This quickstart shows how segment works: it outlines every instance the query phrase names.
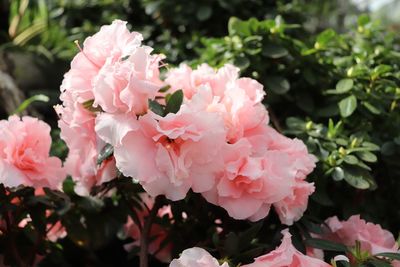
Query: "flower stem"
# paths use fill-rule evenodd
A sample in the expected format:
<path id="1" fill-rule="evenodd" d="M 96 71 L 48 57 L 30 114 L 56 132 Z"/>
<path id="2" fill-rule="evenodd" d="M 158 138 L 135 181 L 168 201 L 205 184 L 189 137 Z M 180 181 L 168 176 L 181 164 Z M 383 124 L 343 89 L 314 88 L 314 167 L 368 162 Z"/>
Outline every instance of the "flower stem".
<path id="1" fill-rule="evenodd" d="M 143 227 L 141 232 L 140 245 L 140 267 L 148 267 L 148 256 L 149 236 L 151 227 L 159 209 L 161 208 L 163 201 L 161 200 L 163 200 L 162 196 L 157 196 L 155 200 L 154 204 L 149 214 L 145 219 Z"/>

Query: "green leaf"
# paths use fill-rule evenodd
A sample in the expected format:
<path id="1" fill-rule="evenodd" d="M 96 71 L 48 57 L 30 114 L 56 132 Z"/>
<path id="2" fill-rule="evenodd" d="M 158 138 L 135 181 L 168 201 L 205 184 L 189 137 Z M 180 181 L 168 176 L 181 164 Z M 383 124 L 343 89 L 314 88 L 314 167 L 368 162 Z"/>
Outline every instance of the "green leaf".
<path id="1" fill-rule="evenodd" d="M 224 246 L 227 256 L 230 256 L 237 255 L 239 251 L 239 239 L 237 235 L 233 232 L 229 232 L 231 233 L 227 234 L 226 238 L 224 242 Z"/>
<path id="2" fill-rule="evenodd" d="M 359 26 L 364 26 L 370 22 L 370 18 L 369 15 L 365 14 L 363 14 L 359 16 L 357 21 Z"/>
<path id="3" fill-rule="evenodd" d="M 307 245 L 312 247 L 324 250 L 342 252 L 346 252 L 349 250 L 348 249 L 345 245 L 331 241 L 321 239 L 313 238 L 309 238 L 311 239 L 306 239 L 305 242 Z"/>
<path id="4" fill-rule="evenodd" d="M 343 79 L 339 81 L 336 85 L 336 91 L 339 93 L 343 93 L 347 92 L 352 89 L 352 88 L 354 84 L 353 80 L 346 78 L 348 79 Z"/>
<path id="5" fill-rule="evenodd" d="M 348 117 L 356 110 L 357 106 L 357 100 L 355 96 L 353 95 L 351 95 L 341 100 L 338 104 L 341 116 L 344 117 Z"/>
<path id="6" fill-rule="evenodd" d="M 376 259 L 371 259 L 373 260 L 369 260 L 368 263 L 375 267 L 391 267 L 393 266 L 389 263 L 382 260 Z M 371 265 L 367 265 L 365 266 L 369 266 Z"/>
<path id="7" fill-rule="evenodd" d="M 335 181 L 339 181 L 343 179 L 344 177 L 344 172 L 342 168 L 340 167 L 335 167 L 332 173 L 332 177 Z"/>
<path id="8" fill-rule="evenodd" d="M 372 80 L 374 80 L 379 77 L 386 73 L 391 71 L 392 69 L 392 67 L 388 65 L 380 65 L 376 67 L 375 67 L 372 72 L 371 77 Z"/>
<path id="9" fill-rule="evenodd" d="M 274 44 L 267 44 L 263 46 L 262 55 L 275 59 L 283 57 L 287 55 L 288 55 L 288 50 L 282 46 Z"/>
<path id="10" fill-rule="evenodd" d="M 94 102 L 94 99 L 89 99 L 91 100 L 88 100 L 82 103 L 82 106 L 86 109 L 91 112 L 101 112 L 102 110 L 103 109 L 99 106 L 95 107 L 93 106 Z"/>
<path id="11" fill-rule="evenodd" d="M 395 253 L 388 252 L 384 253 L 380 253 L 373 255 L 379 257 L 383 257 L 395 260 L 400 260 L 400 253 Z"/>
<path id="12" fill-rule="evenodd" d="M 352 155 L 347 155 L 344 157 L 344 161 L 349 164 L 354 165 L 358 163 L 359 162 L 357 158 L 358 157 L 356 157 Z"/>
<path id="13" fill-rule="evenodd" d="M 373 163 L 377 161 L 377 156 L 374 154 L 368 151 L 359 151 L 361 152 L 356 152 L 357 156 L 364 161 Z"/>
<path id="14" fill-rule="evenodd" d="M 178 112 L 183 101 L 183 91 L 181 90 L 177 90 L 170 96 L 167 102 L 165 110 L 165 114 L 172 113 L 176 113 Z"/>
<path id="15" fill-rule="evenodd" d="M 62 188 L 64 193 L 68 194 L 72 194 L 76 193 L 74 191 L 75 183 L 71 177 L 69 176 L 63 181 Z"/>
<path id="16" fill-rule="evenodd" d="M 362 102 L 362 105 L 372 113 L 376 115 L 382 114 L 381 113 L 381 111 L 377 108 L 368 102 Z"/>
<path id="17" fill-rule="evenodd" d="M 368 171 L 361 169 L 358 167 L 350 167 L 350 166 L 344 168 L 344 178 L 348 184 L 349 183 L 352 186 L 359 189 L 365 189 L 372 188 L 376 187 L 375 181 L 369 173 Z"/>
<path id="18" fill-rule="evenodd" d="M 47 102 L 49 101 L 49 97 L 45 95 L 41 94 L 37 94 L 39 95 L 35 95 L 23 101 L 21 105 L 12 113 L 14 114 L 18 114 L 24 111 L 30 105 L 34 102 L 38 101 L 43 102 Z"/>
<path id="19" fill-rule="evenodd" d="M 155 113 L 156 114 L 161 115 L 159 116 L 164 116 L 165 112 L 164 109 L 165 107 L 157 102 L 158 101 L 154 100 L 149 99 L 148 101 L 149 107 L 149 109 Z"/>
<path id="20" fill-rule="evenodd" d="M 229 20 L 228 25 L 228 29 L 229 35 L 240 35 L 247 36 L 251 34 L 251 32 L 248 23 L 245 22 L 241 20 L 236 17 L 231 17 Z"/>
<path id="21" fill-rule="evenodd" d="M 201 6 L 197 11 L 196 16 L 200 21 L 204 21 L 210 18 L 212 14 L 212 8 L 209 6 Z"/>
<path id="22" fill-rule="evenodd" d="M 314 46 L 316 49 L 320 49 L 325 47 L 336 35 L 336 32 L 332 29 L 327 29 L 318 35 L 317 38 L 316 42 Z"/>
<path id="23" fill-rule="evenodd" d="M 394 142 L 388 141 L 390 142 L 386 142 L 382 145 L 381 150 L 380 148 L 382 154 L 386 156 L 390 156 L 396 153 L 396 144 Z"/>
<path id="24" fill-rule="evenodd" d="M 167 92 L 171 87 L 170 85 L 165 85 L 167 86 L 164 86 L 158 90 L 158 92 L 163 93 Z"/>
<path id="25" fill-rule="evenodd" d="M 377 145 L 373 143 L 366 141 L 364 141 L 361 145 L 371 151 L 379 151 L 380 149 L 381 148 Z"/>
<path id="26" fill-rule="evenodd" d="M 251 243 L 257 236 L 263 225 L 263 221 L 260 221 L 245 231 L 241 233 L 240 232 L 238 236 L 239 240 L 239 249 L 241 250 L 247 248 Z"/>
<path id="27" fill-rule="evenodd" d="M 234 62 L 234 66 L 235 65 L 241 69 L 242 70 L 246 69 L 250 65 L 250 61 L 247 57 L 243 55 L 239 55 L 239 56 L 235 58 Z"/>
<path id="28" fill-rule="evenodd" d="M 106 160 L 112 156 L 114 152 L 114 149 L 112 145 L 108 144 L 106 144 L 103 148 L 99 154 L 97 161 L 97 164 L 99 165 L 103 164 L 101 163 Z"/>
<path id="29" fill-rule="evenodd" d="M 269 89 L 273 91 L 274 93 L 279 94 L 283 94 L 287 93 L 290 89 L 290 85 L 288 81 L 284 78 L 280 76 L 268 76 L 265 82 L 267 91 Z"/>

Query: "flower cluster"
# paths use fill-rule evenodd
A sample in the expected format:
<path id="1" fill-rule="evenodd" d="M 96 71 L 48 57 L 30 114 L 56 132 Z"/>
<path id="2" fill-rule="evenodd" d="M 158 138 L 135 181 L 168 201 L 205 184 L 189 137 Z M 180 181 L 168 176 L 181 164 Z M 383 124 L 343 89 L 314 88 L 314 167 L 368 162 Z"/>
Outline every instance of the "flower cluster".
<path id="1" fill-rule="evenodd" d="M 98 165 L 97 160 L 98 156 L 106 143 L 98 137 L 95 132 L 96 117 L 93 110 L 102 109 L 110 115 L 127 114 L 135 115 L 145 112 L 147 108 L 147 102 L 149 98 L 154 98 L 162 82 L 158 79 L 158 62 L 162 57 L 150 55 L 151 49 L 147 47 L 141 46 L 142 36 L 135 32 L 131 33 L 126 27 L 126 22 L 116 20 L 111 25 L 103 26 L 99 32 L 85 40 L 83 49 L 76 55 L 71 64 L 71 69 L 65 74 L 61 89 L 61 97 L 62 105 L 56 106 L 56 110 L 60 117 L 59 124 L 62 139 L 66 142 L 69 149 L 69 154 L 65 164 L 66 172 L 73 177 L 77 184 L 77 191 L 83 194 L 87 194 L 91 187 L 110 180 L 116 176 L 115 162 L 112 157 Z"/>
<path id="2" fill-rule="evenodd" d="M 150 48 L 141 45 L 141 34 L 128 32 L 124 22 L 116 21 L 110 26 L 103 26 L 99 32 L 85 41 L 83 49 L 74 59 L 62 85 L 62 106 L 58 106 L 62 136 L 71 150 L 66 165 L 68 173 L 89 192 L 90 187 L 115 177 L 115 165 L 120 172 L 137 180 L 151 196 L 163 195 L 174 201 L 183 199 L 190 189 L 203 195 L 209 202 L 222 207 L 235 219 L 249 219 L 254 221 L 264 218 L 273 205 L 282 222 L 289 225 L 300 218 L 307 206 L 308 197 L 314 190 L 314 185 L 304 180 L 315 166 L 315 161 L 301 141 L 287 138 L 268 126 L 269 119 L 267 111 L 262 103 L 264 95 L 263 86 L 252 78 L 239 78 L 239 69 L 231 65 L 226 65 L 217 71 L 204 64 L 193 70 L 185 64 L 167 73 L 165 81 L 160 80 L 159 65 L 162 55 L 153 55 Z M 107 143 L 113 146 L 114 153 L 112 157 L 98 165 L 96 161 L 99 152 Z"/>

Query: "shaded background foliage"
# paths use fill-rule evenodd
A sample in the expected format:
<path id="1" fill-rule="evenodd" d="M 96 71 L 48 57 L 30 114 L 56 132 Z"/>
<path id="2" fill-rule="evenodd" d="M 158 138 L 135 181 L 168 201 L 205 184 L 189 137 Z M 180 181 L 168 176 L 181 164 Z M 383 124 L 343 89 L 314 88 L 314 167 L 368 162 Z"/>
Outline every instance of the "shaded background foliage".
<path id="1" fill-rule="evenodd" d="M 26 112 L 41 116 L 56 129 L 57 118 L 51 106 L 58 102 L 59 86 L 70 61 L 77 51 L 75 40 L 81 41 L 116 18 L 128 21 L 133 29 L 142 33 L 146 43 L 154 48 L 156 52 L 165 54 L 170 65 L 183 61 L 195 66 L 204 62 L 216 67 L 231 62 L 241 68 L 242 74 L 256 79 L 263 83 L 267 92 L 265 103 L 269 110 L 273 126 L 288 135 L 302 139 L 319 161 L 310 179 L 316 183 L 317 192 L 313 195 L 304 218 L 291 227 L 297 246 L 304 251 L 301 235 L 320 231 L 316 225 L 329 216 L 336 215 L 343 218 L 359 212 L 368 220 L 379 223 L 396 235 L 400 230 L 399 196 L 400 190 L 400 133 L 399 38 L 395 31 L 399 27 L 386 10 L 400 6 L 395 1 L 374 14 L 362 15 L 362 9 L 348 1 L 310 0 L 273 1 L 265 0 L 207 0 L 195 1 L 173 0 L 98 0 L 94 1 L 66 0 L 9 1 L 3 0 L 0 5 L 0 71 L 10 77 L 15 84 L 12 93 L 19 101 L 42 93 L 50 97 L 49 102 L 34 102 Z M 136 254 L 126 252 L 122 246 L 129 241 L 119 238 L 122 226 L 126 221 L 128 215 L 135 216 L 140 188 L 124 177 L 95 189 L 92 197 L 81 197 L 75 194 L 70 179 L 64 183 L 64 193 L 47 190 L 44 196 L 36 197 L 32 189 L 21 189 L 15 193 L 2 195 L 0 213 L 17 212 L 18 216 L 13 218 L 15 225 L 29 214 L 34 221 L 22 230 L 15 226 L 10 236 L 0 236 L 0 251 L 4 251 L 11 263 L 14 257 L 9 245 L 12 239 L 25 246 L 18 247 L 19 253 L 30 254 L 29 262 L 34 262 L 36 254 L 47 255 L 41 265 L 48 266 L 133 266 L 138 262 Z M 172 205 L 175 221 L 172 225 L 167 219 L 158 222 L 170 231 L 170 240 L 175 244 L 173 254 L 178 255 L 184 248 L 197 245 L 209 248 L 216 256 L 229 258 L 231 263 L 248 262 L 263 251 L 272 249 L 279 241 L 280 224 L 274 213 L 260 223 L 239 222 L 229 218 L 224 211 L 207 203 L 196 194 L 190 194 L 188 198 Z M 66 226 L 69 236 L 58 243 L 45 242 L 46 224 L 59 220 Z M 67 150 L 55 129 L 52 153 L 64 158 Z M 221 219 L 223 232 L 217 235 L 215 219 Z M 1 105 L 0 116 L 5 119 L 10 111 Z M 188 220 L 179 220 L 183 211 L 188 215 Z M 382 18 L 383 24 L 373 20 L 370 16 Z M 51 210 L 53 215 L 47 219 L 45 210 Z M 16 198 L 22 205 L 12 204 Z M 153 258 L 151 266 L 159 264 Z"/>

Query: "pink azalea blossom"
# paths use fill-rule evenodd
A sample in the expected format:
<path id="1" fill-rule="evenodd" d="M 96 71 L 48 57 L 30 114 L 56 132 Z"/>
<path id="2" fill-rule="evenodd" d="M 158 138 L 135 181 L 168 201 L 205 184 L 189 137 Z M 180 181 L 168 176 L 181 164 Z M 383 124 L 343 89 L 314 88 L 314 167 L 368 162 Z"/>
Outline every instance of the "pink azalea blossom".
<path id="1" fill-rule="evenodd" d="M 172 90 L 182 89 L 186 98 L 190 99 L 199 92 L 204 93 L 203 97 L 207 102 L 204 108 L 210 112 L 217 112 L 224 118 L 225 126 L 227 130 L 227 138 L 230 143 L 235 142 L 245 135 L 245 132 L 254 128 L 261 124 L 267 124 L 269 119 L 265 107 L 261 102 L 265 94 L 263 90 L 263 86 L 255 80 L 248 78 L 239 78 L 239 69 L 233 66 L 228 64 L 216 71 L 207 65 L 202 63 L 195 71 L 185 65 L 181 65 L 178 69 L 172 69 L 167 75 L 166 82 L 171 86 Z M 208 90 L 208 93 L 203 92 Z"/>
<path id="2" fill-rule="evenodd" d="M 228 263 L 224 262 L 221 266 L 218 261 L 218 260 L 213 257 L 205 250 L 201 248 L 197 247 L 192 247 L 194 248 L 187 249 L 183 251 L 180 257 L 181 258 L 175 259 L 170 263 L 169 267 L 229 267 Z"/>
<path id="3" fill-rule="evenodd" d="M 202 192 L 210 189 L 214 185 L 215 173 L 221 169 L 223 165 L 220 155 L 221 149 L 225 142 L 225 133 L 222 120 L 217 114 L 196 109 L 197 104 L 196 98 L 183 104 L 181 108 L 177 114 L 170 113 L 165 118 L 150 112 L 140 117 L 138 121 L 134 121 L 130 116 L 109 116 L 99 117 L 98 125 L 102 126 L 97 129 L 100 136 L 114 145 L 114 154 L 118 168 L 124 175 L 132 177 L 138 180 L 149 194 L 153 196 L 162 194 L 173 200 L 183 199 L 190 188 L 197 192 Z"/>
<path id="4" fill-rule="evenodd" d="M 76 55 L 71 64 L 71 69 L 65 74 L 61 89 L 61 95 L 62 105 L 57 106 L 56 110 L 60 117 L 59 125 L 62 139 L 66 142 L 69 149 L 69 154 L 65 164 L 67 171 L 77 183 L 77 192 L 81 194 L 88 194 L 92 186 L 108 181 L 116 176 L 115 162 L 112 158 L 98 166 L 97 161 L 99 153 L 104 147 L 106 143 L 98 137 L 95 131 L 96 116 L 100 116 L 97 111 L 104 111 L 108 114 L 121 114 L 130 113 L 133 118 L 137 114 L 141 114 L 147 111 L 148 99 L 154 98 L 163 84 L 159 78 L 158 65 L 163 56 L 157 55 L 151 55 L 151 48 L 141 45 L 142 35 L 136 32 L 130 32 L 126 26 L 126 22 L 115 20 L 112 24 L 101 27 L 100 31 L 84 41 L 82 50 Z"/>
<path id="5" fill-rule="evenodd" d="M 256 157 L 252 156 L 252 146 L 246 139 L 242 139 L 238 142 L 227 146 L 224 157 L 225 161 L 225 169 L 219 178 L 217 186 L 202 195 L 210 202 L 220 206 L 226 209 L 231 217 L 238 219 L 248 219 L 256 221 L 266 217 L 269 212 L 271 205 L 276 202 L 284 199 L 287 195 L 291 194 L 291 188 L 294 181 L 294 177 L 288 167 L 289 161 L 287 154 L 276 151 L 268 151 L 263 157 Z"/>
<path id="6" fill-rule="evenodd" d="M 357 241 L 359 241 L 363 251 L 367 251 L 372 254 L 387 252 L 398 252 L 399 247 L 392 234 L 388 231 L 384 229 L 378 224 L 374 224 L 361 219 L 360 215 L 354 215 L 345 221 L 340 221 L 336 216 L 327 219 L 325 222 L 327 226 L 327 232 L 320 237 L 345 244 L 347 246 L 355 246 Z"/>
<path id="7" fill-rule="evenodd" d="M 282 231 L 283 237 L 281 245 L 274 250 L 265 255 L 259 257 L 255 259 L 253 263 L 246 265 L 241 266 L 243 267 L 330 267 L 330 265 L 319 259 L 313 258 L 309 256 L 303 254 L 296 249 L 292 244 L 291 240 L 291 236 L 288 230 Z"/>
<path id="8" fill-rule="evenodd" d="M 262 85 L 250 78 L 239 78 L 239 69 L 231 65 L 227 65 L 216 71 L 204 63 L 194 70 L 184 64 L 168 72 L 166 82 L 175 90 L 182 89 L 186 100 L 196 101 L 196 109 L 218 114 L 223 118 L 226 135 L 222 156 L 224 163 L 223 169 L 216 175 L 215 185 L 201 194 L 210 202 L 226 209 L 231 217 L 238 219 L 249 219 L 254 221 L 264 218 L 269 213 L 270 207 L 274 206 L 282 222 L 289 225 L 300 218 L 306 209 L 308 202 L 308 198 L 314 191 L 314 185 L 305 181 L 306 176 L 315 168 L 315 158 L 308 153 L 304 144 L 299 140 L 285 137 L 268 126 L 268 113 L 262 103 L 264 93 Z"/>
<path id="9" fill-rule="evenodd" d="M 50 126 L 44 122 L 34 118 L 26 116 L 21 119 L 16 116 L 12 116 L 7 120 L 0 120 L 0 182 L 9 187 L 15 187 L 19 185 L 23 185 L 36 187 L 49 187 L 55 189 L 59 187 L 66 175 L 62 165 L 61 160 L 56 157 L 50 157 L 49 154 L 51 145 Z"/>

